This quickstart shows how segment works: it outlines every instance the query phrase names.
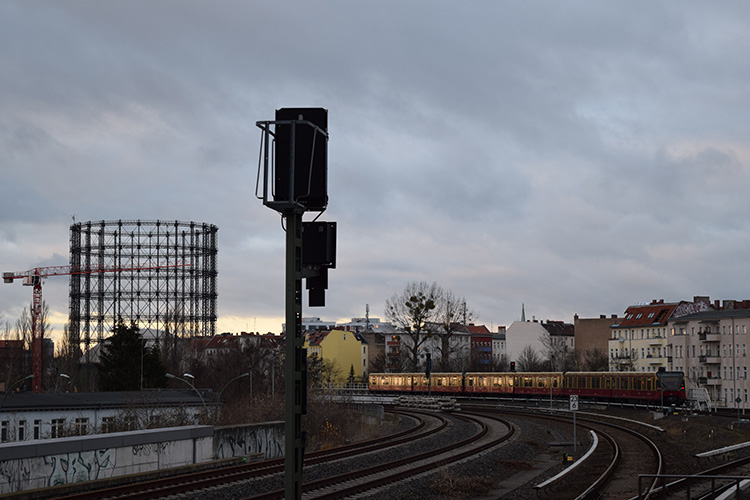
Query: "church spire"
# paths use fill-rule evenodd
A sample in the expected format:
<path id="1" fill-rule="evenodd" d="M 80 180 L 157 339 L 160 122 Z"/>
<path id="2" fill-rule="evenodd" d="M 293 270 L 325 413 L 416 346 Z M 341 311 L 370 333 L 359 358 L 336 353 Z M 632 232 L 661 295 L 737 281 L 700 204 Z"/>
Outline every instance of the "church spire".
<path id="1" fill-rule="evenodd" d="M 522 309 L 521 322 L 526 322 L 525 313 L 525 306 L 522 302 Z"/>

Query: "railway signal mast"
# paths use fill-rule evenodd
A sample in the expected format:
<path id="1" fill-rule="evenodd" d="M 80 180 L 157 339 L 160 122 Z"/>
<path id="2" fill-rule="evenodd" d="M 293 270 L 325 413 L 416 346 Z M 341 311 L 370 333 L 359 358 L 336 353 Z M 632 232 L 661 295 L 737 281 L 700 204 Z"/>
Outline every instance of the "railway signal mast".
<path id="1" fill-rule="evenodd" d="M 41 392 L 42 370 L 42 324 L 42 278 L 57 276 L 125 271 L 146 270 L 173 267 L 182 267 L 189 266 L 189 264 L 175 264 L 169 265 L 125 268 L 119 267 L 63 266 L 39 267 L 19 272 L 3 272 L 3 283 L 11 283 L 17 279 L 21 279 L 23 286 L 33 286 L 33 296 L 31 313 L 32 331 L 32 358 L 33 392 Z"/>

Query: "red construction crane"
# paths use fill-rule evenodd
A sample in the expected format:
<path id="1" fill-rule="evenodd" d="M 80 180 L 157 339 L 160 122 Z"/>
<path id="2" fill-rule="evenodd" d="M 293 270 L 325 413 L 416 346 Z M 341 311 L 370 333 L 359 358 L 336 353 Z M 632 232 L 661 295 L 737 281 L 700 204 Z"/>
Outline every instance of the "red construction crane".
<path id="1" fill-rule="evenodd" d="M 191 264 L 171 264 L 140 267 L 133 267 L 125 268 L 104 266 L 100 267 L 64 266 L 40 267 L 20 272 L 3 272 L 3 283 L 11 283 L 16 279 L 23 279 L 23 286 L 33 286 L 33 297 L 31 314 L 32 328 L 32 358 L 33 392 L 41 392 L 42 368 L 41 316 L 42 310 L 42 278 L 53 276 L 112 272 L 156 269 L 176 267 L 187 267 Z"/>

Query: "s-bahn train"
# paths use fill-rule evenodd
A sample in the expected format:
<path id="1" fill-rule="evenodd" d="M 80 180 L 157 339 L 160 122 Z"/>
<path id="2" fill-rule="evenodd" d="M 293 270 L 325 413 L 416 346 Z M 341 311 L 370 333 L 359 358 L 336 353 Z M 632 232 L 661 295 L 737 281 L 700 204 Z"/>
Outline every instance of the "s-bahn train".
<path id="1" fill-rule="evenodd" d="M 369 390 L 374 393 L 401 394 L 468 395 L 495 395 L 503 397 L 562 397 L 573 395 L 592 400 L 681 405 L 685 400 L 684 373 L 676 371 L 660 371 L 656 372 L 516 372 L 494 373 L 432 373 L 429 381 L 424 373 L 377 373 L 369 375 Z"/>

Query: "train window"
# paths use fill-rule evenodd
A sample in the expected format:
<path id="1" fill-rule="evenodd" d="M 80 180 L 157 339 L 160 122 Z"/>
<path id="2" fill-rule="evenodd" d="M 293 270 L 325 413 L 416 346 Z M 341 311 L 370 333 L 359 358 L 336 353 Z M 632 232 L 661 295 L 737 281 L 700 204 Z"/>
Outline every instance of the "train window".
<path id="1" fill-rule="evenodd" d="M 545 388 L 548 387 L 547 378 L 548 377 L 544 377 L 540 376 L 537 380 L 537 387 L 541 388 Z"/>
<path id="2" fill-rule="evenodd" d="M 523 377 L 523 381 L 524 387 L 533 387 L 533 378 L 531 377 Z"/>
<path id="3" fill-rule="evenodd" d="M 468 386 L 472 387 L 473 385 L 474 387 L 474 381 L 473 377 L 470 377 L 466 380 L 468 380 Z"/>
<path id="4" fill-rule="evenodd" d="M 553 377 L 552 380 L 552 386 L 555 388 L 557 388 L 559 383 L 559 381 L 558 377 Z"/>
<path id="5" fill-rule="evenodd" d="M 513 387 L 515 385 L 514 378 L 512 377 L 508 377 L 508 385 L 509 387 Z"/>
<path id="6" fill-rule="evenodd" d="M 646 390 L 653 390 L 653 379 L 651 378 L 647 379 Z"/>
<path id="7" fill-rule="evenodd" d="M 600 378 L 598 377 L 593 377 L 592 380 L 592 389 L 599 389 L 600 387 Z"/>
<path id="8" fill-rule="evenodd" d="M 441 378 L 437 378 L 436 381 L 436 385 L 438 386 L 442 386 L 443 384 L 442 385 L 443 379 Z"/>

